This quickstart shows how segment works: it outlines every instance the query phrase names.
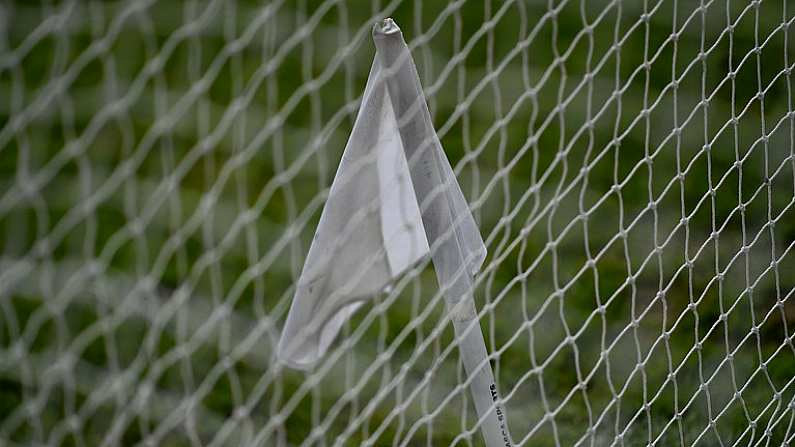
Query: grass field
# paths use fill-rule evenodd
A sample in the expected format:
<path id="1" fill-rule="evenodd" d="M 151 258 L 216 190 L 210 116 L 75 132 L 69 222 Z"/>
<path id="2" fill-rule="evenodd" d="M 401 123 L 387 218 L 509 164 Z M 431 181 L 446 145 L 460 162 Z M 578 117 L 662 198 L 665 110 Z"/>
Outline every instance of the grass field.
<path id="1" fill-rule="evenodd" d="M 795 121 L 791 69 L 795 59 L 795 7 L 786 0 L 480 1 L 137 1 L 14 2 L 0 3 L 0 445 L 483 445 L 431 263 L 425 262 L 363 307 L 343 330 L 323 365 L 308 373 L 281 368 L 273 354 L 312 236 L 356 114 L 375 50 L 369 33 L 374 21 L 390 15 L 400 24 L 418 67 L 436 128 L 490 251 L 474 294 L 516 445 L 788 445 L 795 434 L 795 348 L 792 330 L 795 319 Z"/>

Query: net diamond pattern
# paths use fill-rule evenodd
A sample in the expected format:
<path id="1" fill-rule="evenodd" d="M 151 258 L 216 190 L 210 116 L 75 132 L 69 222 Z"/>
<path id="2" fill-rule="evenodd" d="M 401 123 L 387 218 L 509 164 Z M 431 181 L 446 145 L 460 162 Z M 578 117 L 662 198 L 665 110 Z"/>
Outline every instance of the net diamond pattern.
<path id="1" fill-rule="evenodd" d="M 400 23 L 418 68 L 437 131 L 490 252 L 476 280 L 475 299 L 490 358 L 516 446 L 790 445 L 795 437 L 795 253 L 795 114 L 793 92 L 795 6 L 786 0 L 677 0 L 385 1 L 109 1 L 64 1 L 0 4 L 0 445 L 33 445 L 348 446 L 482 445 L 483 441 L 449 319 L 429 261 L 420 264 L 356 312 L 319 366 L 305 373 L 283 367 L 274 352 L 317 221 L 356 114 L 374 51 L 370 34 L 374 21 L 390 16 Z"/>

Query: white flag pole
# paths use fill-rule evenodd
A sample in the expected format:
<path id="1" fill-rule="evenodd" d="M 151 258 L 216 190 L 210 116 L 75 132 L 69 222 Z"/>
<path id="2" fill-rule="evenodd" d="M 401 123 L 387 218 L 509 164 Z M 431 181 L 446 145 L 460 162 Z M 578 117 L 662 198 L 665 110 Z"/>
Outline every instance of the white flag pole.
<path id="1" fill-rule="evenodd" d="M 421 208 L 422 219 L 438 281 L 446 291 L 445 298 L 465 368 L 470 381 L 470 389 L 478 415 L 482 421 L 481 430 L 488 447 L 504 447 L 512 445 L 505 412 L 498 395 L 483 336 L 480 328 L 472 292 L 472 277 L 482 262 L 486 252 L 476 228 L 464 227 L 472 222 L 470 216 L 461 214 L 470 212 L 468 208 L 461 210 L 457 204 L 466 204 L 435 132 L 424 98 L 416 69 L 400 30 L 393 20 L 388 18 L 374 25 L 373 35 L 388 91 L 398 124 L 417 200 Z M 477 235 L 477 241 L 472 241 L 471 232 Z M 479 254 L 471 251 L 473 246 L 478 247 Z"/>

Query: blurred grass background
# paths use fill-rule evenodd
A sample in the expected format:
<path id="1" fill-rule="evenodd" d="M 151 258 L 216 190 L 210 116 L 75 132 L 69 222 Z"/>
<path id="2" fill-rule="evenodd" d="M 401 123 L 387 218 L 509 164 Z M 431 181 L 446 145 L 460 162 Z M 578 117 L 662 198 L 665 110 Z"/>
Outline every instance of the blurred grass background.
<path id="1" fill-rule="evenodd" d="M 395 17 L 412 49 L 440 137 L 490 250 L 476 292 L 483 328 L 517 445 L 778 445 L 792 438 L 794 285 L 795 118 L 792 105 L 793 7 L 785 1 L 414 1 L 186 1 L 7 2 L 0 7 L 0 438 L 5 445 L 125 445 L 483 445 L 451 333 L 444 321 L 432 267 L 426 263 L 366 306 L 345 328 L 325 366 L 309 374 L 280 369 L 272 354 L 325 198 L 354 119 L 374 53 L 369 31 L 376 19 Z"/>

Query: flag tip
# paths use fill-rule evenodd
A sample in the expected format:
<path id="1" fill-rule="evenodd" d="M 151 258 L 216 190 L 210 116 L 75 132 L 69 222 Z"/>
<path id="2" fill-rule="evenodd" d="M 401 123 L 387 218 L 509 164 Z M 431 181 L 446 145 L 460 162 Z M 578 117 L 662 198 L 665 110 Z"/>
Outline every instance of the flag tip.
<path id="1" fill-rule="evenodd" d="M 400 29 L 396 23 L 392 18 L 388 17 L 380 21 L 376 22 L 373 28 L 373 35 L 376 36 L 382 35 L 381 36 L 391 35 L 400 32 Z"/>

